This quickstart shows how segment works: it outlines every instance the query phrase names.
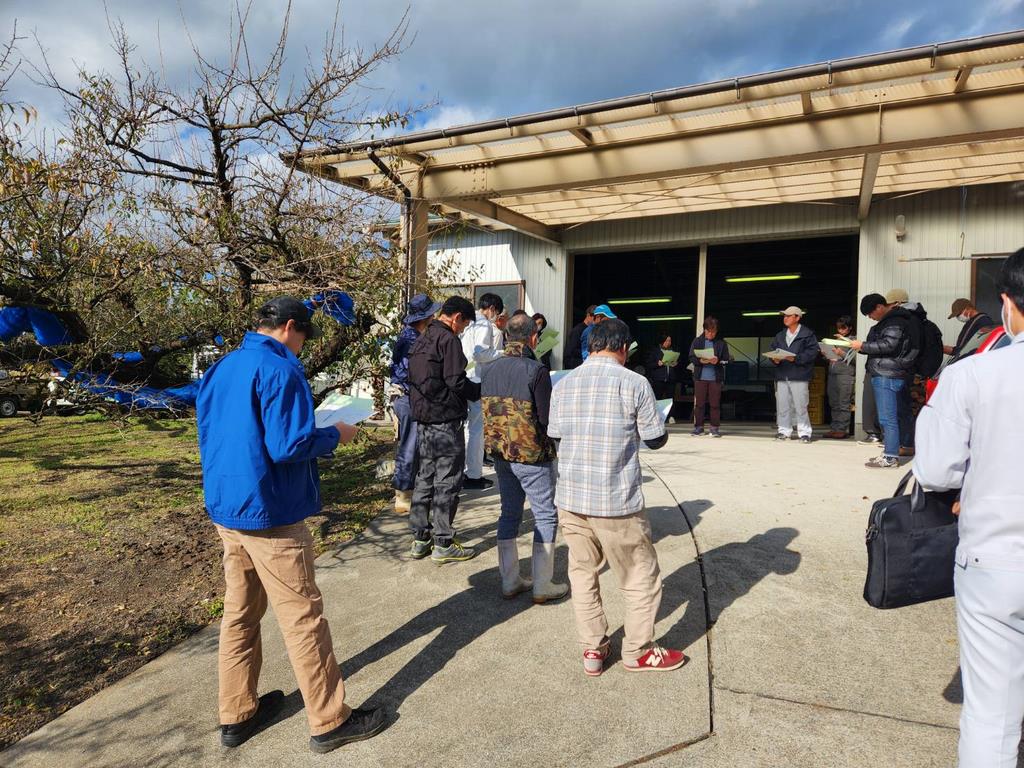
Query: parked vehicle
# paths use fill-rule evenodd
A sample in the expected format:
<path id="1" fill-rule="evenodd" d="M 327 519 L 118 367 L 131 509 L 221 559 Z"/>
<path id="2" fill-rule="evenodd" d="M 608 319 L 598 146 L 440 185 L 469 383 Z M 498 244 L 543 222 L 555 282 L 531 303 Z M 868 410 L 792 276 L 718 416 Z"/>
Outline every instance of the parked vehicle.
<path id="1" fill-rule="evenodd" d="M 935 376 L 926 381 L 926 402 L 936 388 L 942 373 L 947 367 L 961 360 L 976 354 L 981 354 L 1008 346 L 1011 342 L 1010 337 L 1006 335 L 1004 328 L 1000 326 L 994 329 L 981 331 L 965 343 L 959 354 L 955 357 L 951 357 L 940 369 Z"/>
<path id="2" fill-rule="evenodd" d="M 13 417 L 20 411 L 37 411 L 41 409 L 46 399 L 47 389 L 45 384 L 28 378 L 16 371 L 11 372 L 0 370 L 0 417 L 7 418 Z"/>

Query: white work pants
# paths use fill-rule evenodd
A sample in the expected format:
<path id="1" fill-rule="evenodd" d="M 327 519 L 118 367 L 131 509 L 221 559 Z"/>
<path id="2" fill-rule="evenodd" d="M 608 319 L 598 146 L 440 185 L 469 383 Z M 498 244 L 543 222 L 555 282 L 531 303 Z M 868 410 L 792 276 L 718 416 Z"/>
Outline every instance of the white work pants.
<path id="1" fill-rule="evenodd" d="M 482 477 L 483 469 L 484 448 L 482 407 L 480 401 L 469 401 L 468 406 L 468 416 L 466 424 L 466 451 L 465 474 L 467 478 L 478 479 Z"/>
<path id="2" fill-rule="evenodd" d="M 955 570 L 955 583 L 964 701 L 960 721 L 959 768 L 1016 768 L 1024 715 L 1024 563 L 1018 565 L 1022 570 L 1005 570 L 993 567 L 982 557 L 960 555 Z"/>
<path id="3" fill-rule="evenodd" d="M 795 422 L 799 437 L 809 437 L 813 434 L 808 412 L 809 396 L 809 382 L 779 380 L 776 384 L 777 414 L 778 433 L 790 437 Z"/>

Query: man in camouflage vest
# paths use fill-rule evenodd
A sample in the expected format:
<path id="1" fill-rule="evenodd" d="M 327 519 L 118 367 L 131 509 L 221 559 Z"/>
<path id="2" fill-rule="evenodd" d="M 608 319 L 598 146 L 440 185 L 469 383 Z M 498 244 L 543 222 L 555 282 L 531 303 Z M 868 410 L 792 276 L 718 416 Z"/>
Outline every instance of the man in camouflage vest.
<path id="1" fill-rule="evenodd" d="M 510 318 L 505 333 L 504 356 L 489 364 L 482 373 L 481 394 L 486 450 L 493 457 L 501 499 L 497 544 L 503 596 L 508 599 L 532 589 L 533 603 L 540 604 L 565 597 L 569 586 L 552 582 L 557 513 L 554 504 L 555 471 L 552 463 L 555 456 L 554 443 L 547 437 L 546 430 L 552 385 L 549 372 L 533 355 L 538 338 L 536 324 L 527 313 Z M 532 580 L 522 578 L 520 573 L 517 540 L 525 502 L 528 497 L 534 519 Z"/>

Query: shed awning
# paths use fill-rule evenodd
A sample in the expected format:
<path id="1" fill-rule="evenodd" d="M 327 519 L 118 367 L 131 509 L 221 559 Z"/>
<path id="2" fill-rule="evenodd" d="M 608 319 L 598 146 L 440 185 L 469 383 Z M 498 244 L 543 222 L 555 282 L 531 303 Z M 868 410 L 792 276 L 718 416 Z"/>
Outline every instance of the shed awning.
<path id="1" fill-rule="evenodd" d="M 475 124 L 303 152 L 299 159 L 301 169 L 374 194 L 397 198 L 398 188 L 372 159 L 385 162 L 418 199 L 427 201 L 435 211 L 494 229 L 511 229 L 555 241 L 566 227 L 597 221 L 792 202 L 852 205 L 864 219 L 875 195 L 892 196 L 939 188 L 1024 179 L 1024 30 L 829 62 Z"/>

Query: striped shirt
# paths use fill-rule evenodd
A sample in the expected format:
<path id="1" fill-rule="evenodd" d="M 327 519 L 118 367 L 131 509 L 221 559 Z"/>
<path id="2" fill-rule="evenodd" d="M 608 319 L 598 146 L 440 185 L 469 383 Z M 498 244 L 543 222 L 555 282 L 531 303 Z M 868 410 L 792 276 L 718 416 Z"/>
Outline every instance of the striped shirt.
<path id="1" fill-rule="evenodd" d="M 602 517 L 619 517 L 634 514 L 643 509 L 642 476 L 638 453 L 642 441 L 659 439 L 665 432 L 664 420 L 657 408 L 655 396 L 648 380 L 606 356 L 594 355 L 560 381 L 553 390 L 547 436 L 561 440 L 558 451 L 558 479 L 555 502 L 557 508 L 583 515 Z"/>

